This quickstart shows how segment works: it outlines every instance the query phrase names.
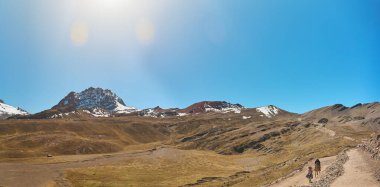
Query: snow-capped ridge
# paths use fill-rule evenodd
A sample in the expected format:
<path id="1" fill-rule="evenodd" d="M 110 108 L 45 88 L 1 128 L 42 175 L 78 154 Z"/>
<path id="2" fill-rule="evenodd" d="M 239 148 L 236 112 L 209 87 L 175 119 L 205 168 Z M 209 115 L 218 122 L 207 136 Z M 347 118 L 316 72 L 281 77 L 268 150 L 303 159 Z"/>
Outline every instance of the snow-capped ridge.
<path id="1" fill-rule="evenodd" d="M 238 104 L 233 104 L 223 101 L 203 101 L 201 102 L 195 103 L 183 109 L 175 108 L 163 109 L 158 106 L 154 108 L 143 109 L 143 110 L 138 111 L 138 115 L 140 116 L 153 117 L 160 117 L 179 116 L 179 117 L 197 114 L 204 113 L 241 113 L 241 110 L 245 108 L 242 105 Z"/>
<path id="2" fill-rule="evenodd" d="M 177 116 L 181 116 L 180 113 L 177 112 L 178 108 L 162 109 L 161 107 L 157 106 L 157 107 L 145 109 L 138 111 L 138 113 L 140 116 L 151 117 L 160 117 Z"/>
<path id="3" fill-rule="evenodd" d="M 279 113 L 280 109 L 278 107 L 271 105 L 267 105 L 269 106 L 265 106 L 256 108 L 256 111 L 262 113 L 267 117 L 270 118 L 274 117 Z"/>
<path id="4" fill-rule="evenodd" d="M 240 113 L 243 108 L 244 110 L 244 107 L 242 105 L 238 104 L 232 104 L 225 101 L 203 101 L 191 105 L 188 107 L 184 109 L 179 110 L 180 113 L 189 113 L 193 114 L 209 112 L 226 113 L 232 112 L 236 113 Z"/>
<path id="5" fill-rule="evenodd" d="M 10 106 L 12 105 L 5 104 L 3 100 L 0 100 L 0 119 L 2 119 L 17 115 L 28 115 L 28 112 L 18 107 Z"/>

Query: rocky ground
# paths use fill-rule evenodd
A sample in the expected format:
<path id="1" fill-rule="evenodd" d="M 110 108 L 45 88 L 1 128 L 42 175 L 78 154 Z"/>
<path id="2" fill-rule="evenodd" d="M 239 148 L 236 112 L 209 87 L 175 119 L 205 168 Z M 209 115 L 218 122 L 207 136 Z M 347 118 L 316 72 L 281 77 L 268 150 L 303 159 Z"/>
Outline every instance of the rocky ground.
<path id="1" fill-rule="evenodd" d="M 372 134 L 371 138 L 367 141 L 362 144 L 359 145 L 359 149 L 360 148 L 365 151 L 371 154 L 371 158 L 375 160 L 380 160 L 380 133 L 374 133 L 376 134 Z M 380 182 L 380 166 L 375 172 L 376 179 L 377 178 Z"/>

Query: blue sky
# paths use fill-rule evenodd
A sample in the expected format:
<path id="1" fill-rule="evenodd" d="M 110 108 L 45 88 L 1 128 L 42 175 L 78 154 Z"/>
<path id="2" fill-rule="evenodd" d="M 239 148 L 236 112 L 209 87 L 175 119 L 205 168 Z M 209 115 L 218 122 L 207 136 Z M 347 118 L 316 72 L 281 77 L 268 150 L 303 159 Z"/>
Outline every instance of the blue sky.
<path id="1" fill-rule="evenodd" d="M 108 88 L 122 97 L 126 104 L 140 108 L 153 107 L 159 105 L 163 107 L 184 107 L 198 101 L 207 100 L 224 100 L 250 107 L 272 104 L 293 112 L 304 112 L 318 107 L 339 103 L 351 105 L 361 102 L 380 101 L 380 67 L 380 1 L 374 0 L 196 0 L 66 0 L 59 1 L 42 0 L 0 0 L 0 77 L 1 83 L 0 98 L 12 105 L 19 106 L 31 112 L 37 112 L 51 107 L 71 91 L 80 91 L 90 86 Z"/>

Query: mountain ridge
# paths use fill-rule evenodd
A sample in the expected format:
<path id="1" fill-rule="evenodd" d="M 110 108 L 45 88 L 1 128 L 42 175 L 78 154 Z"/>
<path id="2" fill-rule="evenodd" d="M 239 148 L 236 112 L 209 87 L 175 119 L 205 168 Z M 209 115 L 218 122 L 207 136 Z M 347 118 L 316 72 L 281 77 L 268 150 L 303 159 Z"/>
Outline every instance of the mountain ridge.
<path id="1" fill-rule="evenodd" d="M 287 113 L 300 115 L 303 119 L 314 120 L 318 120 L 326 121 L 325 119 L 340 117 L 340 118 L 344 118 L 348 121 L 361 118 L 360 115 L 348 117 L 341 117 L 344 116 L 349 116 L 352 110 L 363 114 L 364 108 L 369 106 L 369 105 L 380 106 L 379 102 L 367 103 L 359 103 L 350 107 L 345 106 L 341 104 L 336 104 L 319 108 L 300 114 L 289 112 L 273 105 L 264 106 L 253 108 L 247 108 L 240 104 L 234 104 L 224 101 L 203 101 L 192 104 L 184 108 L 169 108 L 165 109 L 158 106 L 153 108 L 139 109 L 128 106 L 124 103 L 123 99 L 108 89 L 90 87 L 80 92 L 70 92 L 54 106 L 47 110 L 31 115 L 17 116 L 13 118 L 36 118 L 40 119 L 53 118 L 68 118 L 73 117 L 77 118 L 86 117 L 101 117 L 124 116 L 129 115 L 147 117 L 178 117 L 202 114 L 213 113 L 228 114 L 226 113 L 244 115 L 244 118 L 249 119 L 255 113 L 262 117 L 270 118 Z M 6 117 L 11 117 L 14 115 L 10 115 Z M 368 112 L 372 112 L 372 111 L 364 110 Z"/>

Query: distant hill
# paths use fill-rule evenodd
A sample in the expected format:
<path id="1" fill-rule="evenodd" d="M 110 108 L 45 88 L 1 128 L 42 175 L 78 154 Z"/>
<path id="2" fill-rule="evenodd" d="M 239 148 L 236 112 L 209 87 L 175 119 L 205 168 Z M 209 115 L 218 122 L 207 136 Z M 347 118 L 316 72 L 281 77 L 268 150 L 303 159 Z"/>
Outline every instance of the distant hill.
<path id="1" fill-rule="evenodd" d="M 359 103 L 353 106 L 349 107 L 339 104 L 328 106 L 313 110 L 302 115 L 302 118 L 306 120 L 311 121 L 322 124 L 332 123 L 345 124 L 353 124 L 366 125 L 371 127 L 376 130 L 380 130 L 380 103 L 376 102 L 371 103 L 364 103 L 366 104 Z"/>

